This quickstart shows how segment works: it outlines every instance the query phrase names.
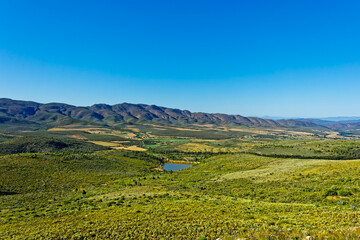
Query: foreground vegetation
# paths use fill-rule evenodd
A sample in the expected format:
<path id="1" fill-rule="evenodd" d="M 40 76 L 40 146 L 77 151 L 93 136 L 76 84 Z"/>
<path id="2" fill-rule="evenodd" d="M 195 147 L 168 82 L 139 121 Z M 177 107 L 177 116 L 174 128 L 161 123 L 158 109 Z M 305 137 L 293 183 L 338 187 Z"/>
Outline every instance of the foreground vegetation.
<path id="1" fill-rule="evenodd" d="M 3 154 L 0 158 L 0 239 L 218 239 L 303 239 L 308 236 L 317 239 L 358 239 L 360 235 L 360 160 L 357 160 L 360 144 L 357 140 L 315 138 L 312 134 L 309 138 L 276 135 L 246 136 L 226 139 L 187 138 L 178 135 L 166 136 L 156 135 L 144 124 L 144 129 L 130 130 L 125 125 L 120 129 L 101 130 L 58 129 L 48 132 L 44 131 L 23 133 L 26 137 L 3 135 Z M 178 172 L 161 171 L 161 166 L 169 160 L 193 163 L 201 162 Z M 117 147 L 136 146 L 148 151 L 115 150 Z"/>

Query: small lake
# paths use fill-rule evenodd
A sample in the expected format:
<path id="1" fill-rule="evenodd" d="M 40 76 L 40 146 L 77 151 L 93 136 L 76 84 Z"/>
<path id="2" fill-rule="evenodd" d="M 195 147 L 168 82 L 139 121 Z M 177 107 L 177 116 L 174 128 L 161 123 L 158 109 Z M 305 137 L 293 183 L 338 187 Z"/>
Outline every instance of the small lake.
<path id="1" fill-rule="evenodd" d="M 163 167 L 164 170 L 169 171 L 179 171 L 179 170 L 187 168 L 192 166 L 193 165 L 183 164 L 177 164 L 169 163 L 165 163 Z"/>

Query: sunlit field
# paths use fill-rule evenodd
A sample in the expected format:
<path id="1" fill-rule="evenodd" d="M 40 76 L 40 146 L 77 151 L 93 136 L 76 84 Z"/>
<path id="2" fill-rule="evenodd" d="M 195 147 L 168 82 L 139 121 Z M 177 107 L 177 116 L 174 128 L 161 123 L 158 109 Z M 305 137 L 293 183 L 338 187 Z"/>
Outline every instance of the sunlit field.
<path id="1" fill-rule="evenodd" d="M 89 132 L 89 128 L 53 129 L 46 131 L 19 132 L 14 136 L 5 137 L 0 145 L 1 154 L 0 163 L 1 170 L 0 181 L 0 239 L 101 239 L 105 238 L 128 239 L 228 239 L 240 238 L 275 239 L 302 239 L 308 236 L 318 239 L 357 238 L 359 233 L 360 162 L 358 158 L 360 143 L 356 140 L 321 138 L 300 134 L 296 136 L 283 130 L 280 135 L 264 135 L 272 130 L 221 131 L 205 126 L 193 126 L 198 136 L 184 137 L 179 125 L 171 134 L 161 135 L 165 130 L 156 130 L 160 126 L 138 125 L 134 131 L 127 128 L 114 130 L 110 128 Z M 161 167 L 167 162 L 193 165 L 177 172 L 165 171 Z M 232 137 L 237 133 L 246 131 L 254 135 Z M 205 138 L 213 132 L 213 137 Z M 221 138 L 214 137 L 221 133 Z"/>

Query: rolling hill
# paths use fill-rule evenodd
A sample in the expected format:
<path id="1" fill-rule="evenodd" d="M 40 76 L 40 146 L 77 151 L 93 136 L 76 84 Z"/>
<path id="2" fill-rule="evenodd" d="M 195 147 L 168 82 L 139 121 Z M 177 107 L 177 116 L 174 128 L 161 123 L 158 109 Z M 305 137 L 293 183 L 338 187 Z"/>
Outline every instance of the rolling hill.
<path id="1" fill-rule="evenodd" d="M 0 101 L 0 125 L 3 123 L 10 123 L 33 126 L 41 125 L 52 126 L 79 123 L 87 123 L 109 125 L 124 122 L 148 121 L 153 122 L 175 124 L 189 124 L 198 123 L 203 124 L 207 123 L 218 124 L 227 124 L 231 123 L 251 127 L 295 127 L 323 128 L 325 127 L 308 121 L 288 120 L 273 120 L 254 117 L 244 117 L 240 115 L 232 115 L 217 113 L 213 113 L 191 112 L 187 110 L 182 110 L 169 108 L 153 105 L 124 103 L 114 105 L 100 104 L 96 104 L 89 107 L 82 107 L 59 103 L 50 103 L 44 104 L 28 101 L 22 101 L 3 98 Z"/>

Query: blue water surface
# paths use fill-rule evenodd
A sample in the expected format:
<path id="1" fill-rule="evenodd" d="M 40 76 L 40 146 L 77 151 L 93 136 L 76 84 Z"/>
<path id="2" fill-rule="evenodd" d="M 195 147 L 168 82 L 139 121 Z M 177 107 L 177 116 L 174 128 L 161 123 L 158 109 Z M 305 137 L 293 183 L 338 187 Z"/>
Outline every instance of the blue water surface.
<path id="1" fill-rule="evenodd" d="M 164 170 L 169 171 L 180 171 L 178 170 L 184 169 L 190 167 L 191 167 L 191 165 L 183 164 L 177 164 L 169 163 L 165 163 L 163 167 Z"/>

